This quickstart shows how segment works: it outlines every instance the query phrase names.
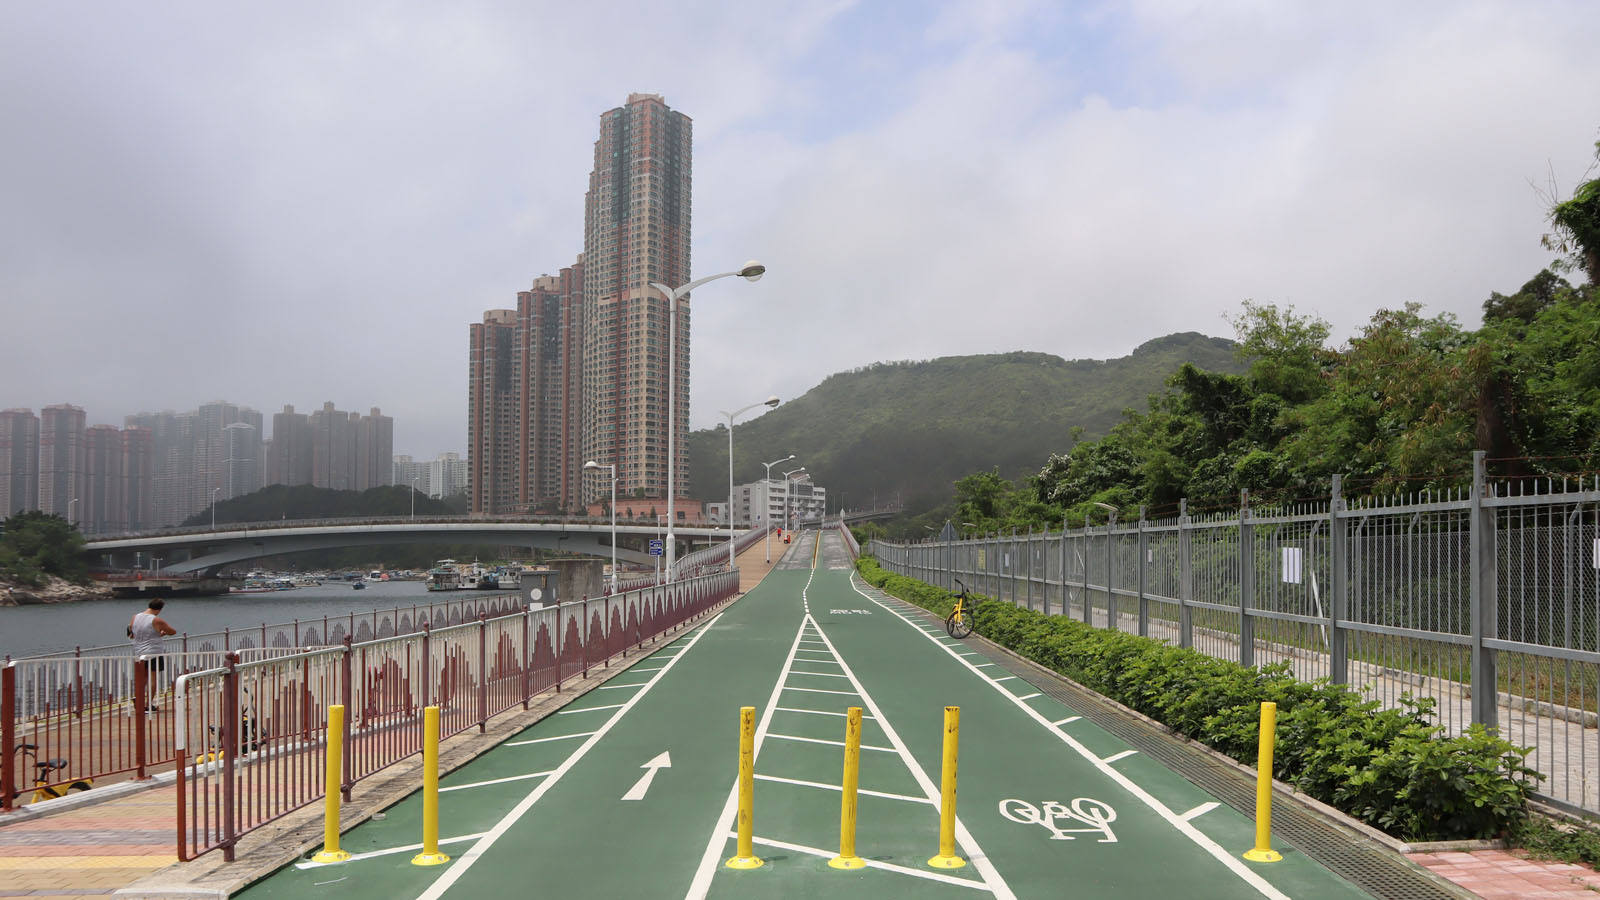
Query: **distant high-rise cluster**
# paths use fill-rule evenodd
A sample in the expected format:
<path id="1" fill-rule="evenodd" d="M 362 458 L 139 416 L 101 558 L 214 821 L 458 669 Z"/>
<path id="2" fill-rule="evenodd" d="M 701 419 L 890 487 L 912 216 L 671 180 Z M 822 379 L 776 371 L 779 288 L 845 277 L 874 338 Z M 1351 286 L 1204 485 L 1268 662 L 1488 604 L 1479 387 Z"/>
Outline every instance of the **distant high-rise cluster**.
<path id="1" fill-rule="evenodd" d="M 582 472 L 585 460 L 616 466 L 618 496 L 662 497 L 667 490 L 667 371 L 669 325 L 666 299 L 649 286 L 653 281 L 675 286 L 690 280 L 692 125 L 690 118 L 669 108 L 660 95 L 636 93 L 621 107 L 603 113 L 586 197 L 583 253 L 574 264 L 518 293 L 517 309 L 489 310 L 470 330 L 469 383 L 469 490 L 472 512 L 572 511 L 610 492 L 609 476 Z M 686 449 L 689 417 L 689 308 L 685 299 L 677 306 L 676 448 L 675 493 L 681 496 L 687 485 Z"/>
<path id="2" fill-rule="evenodd" d="M 0 515 L 33 509 L 64 516 L 86 534 L 112 534 L 175 525 L 218 502 L 251 493 L 269 484 L 306 484 L 339 489 L 363 490 L 392 483 L 393 420 L 374 408 L 368 416 L 337 411 L 330 402 L 311 416 L 296 414 L 291 406 L 273 417 L 273 439 L 265 440 L 263 414 L 253 409 L 218 400 L 188 412 L 143 412 L 125 417 L 124 426 L 87 425 L 84 409 L 66 404 L 46 407 L 36 416 L 29 408 L 0 411 Z"/>
<path id="3" fill-rule="evenodd" d="M 393 461 L 393 483 L 398 486 L 409 486 L 429 497 L 440 499 L 466 493 L 468 476 L 468 463 L 458 452 L 440 453 L 434 460 L 416 460 L 408 455 L 397 455 Z"/>

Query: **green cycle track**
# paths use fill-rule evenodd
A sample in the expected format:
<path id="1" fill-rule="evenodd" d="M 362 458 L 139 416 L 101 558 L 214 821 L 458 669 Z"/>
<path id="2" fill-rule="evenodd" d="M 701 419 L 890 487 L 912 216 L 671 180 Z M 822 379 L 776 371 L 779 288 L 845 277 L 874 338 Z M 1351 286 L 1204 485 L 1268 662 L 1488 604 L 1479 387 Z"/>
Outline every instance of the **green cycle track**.
<path id="1" fill-rule="evenodd" d="M 710 620 L 440 781 L 440 832 L 449 863 L 428 868 L 411 864 L 421 838 L 421 798 L 415 794 L 342 836 L 350 861 L 325 866 L 303 860 L 245 889 L 243 897 L 446 898 L 505 896 L 746 898 L 994 896 L 1004 898 L 1329 898 L 1369 896 L 1294 848 L 1278 841 L 1279 863 L 1250 863 L 1240 856 L 1254 844 L 1253 822 L 960 640 L 921 611 L 879 593 L 856 578 L 839 534 L 802 532 L 762 583 Z M 738 714 L 744 705 L 756 708 L 754 851 L 764 865 L 744 870 L 724 865 L 735 853 Z M 956 853 L 966 865 L 936 869 L 927 863 L 939 850 L 939 785 L 946 706 L 960 706 L 959 788 Z M 838 852 L 846 710 L 863 709 L 856 849 L 868 866 L 844 871 L 827 865 Z"/>

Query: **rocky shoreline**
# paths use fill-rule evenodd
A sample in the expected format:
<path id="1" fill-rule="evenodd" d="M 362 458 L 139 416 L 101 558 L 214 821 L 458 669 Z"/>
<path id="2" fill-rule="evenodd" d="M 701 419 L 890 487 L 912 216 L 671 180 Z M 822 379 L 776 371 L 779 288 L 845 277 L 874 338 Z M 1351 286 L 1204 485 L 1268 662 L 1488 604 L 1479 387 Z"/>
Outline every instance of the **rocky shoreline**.
<path id="1" fill-rule="evenodd" d="M 93 582 L 87 585 L 79 585 L 54 577 L 48 577 L 44 586 L 34 587 L 0 579 L 0 607 L 74 602 L 86 600 L 112 599 L 114 595 L 112 589 L 105 584 Z"/>

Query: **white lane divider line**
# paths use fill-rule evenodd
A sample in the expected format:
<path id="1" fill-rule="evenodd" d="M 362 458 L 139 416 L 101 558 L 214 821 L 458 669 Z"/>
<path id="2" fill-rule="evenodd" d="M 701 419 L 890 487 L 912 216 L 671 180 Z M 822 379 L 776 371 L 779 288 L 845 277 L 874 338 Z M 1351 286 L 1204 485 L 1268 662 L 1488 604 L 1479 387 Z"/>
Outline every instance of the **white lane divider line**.
<path id="1" fill-rule="evenodd" d="M 1051 723 L 1052 726 L 1056 727 L 1080 720 L 1082 716 L 1074 715 Z"/>
<path id="2" fill-rule="evenodd" d="M 1129 749 L 1101 759 L 1103 763 L 1109 764 L 1130 756 L 1138 754 L 1138 750 Z"/>
<path id="3" fill-rule="evenodd" d="M 1220 803 L 1214 801 L 1201 804 L 1182 814 L 1179 817 L 1186 821 L 1190 821 L 1220 806 Z"/>
<path id="4" fill-rule="evenodd" d="M 842 712 L 798 708 L 782 707 L 777 707 L 778 711 L 818 715 L 835 716 L 833 717 L 847 718 L 847 714 Z M 873 717 L 863 714 L 862 720 L 872 720 Z"/>
<path id="5" fill-rule="evenodd" d="M 1015 680 L 1017 676 L 1012 675 L 1004 677 L 995 679 L 996 683 L 1002 683 L 1011 680 Z"/>
<path id="6" fill-rule="evenodd" d="M 568 710 L 561 710 L 556 713 L 559 715 L 564 715 L 577 714 L 589 712 L 616 709 L 621 709 L 625 704 L 612 704 L 599 706 Z"/>
<path id="7" fill-rule="evenodd" d="M 545 777 L 551 774 L 553 770 L 538 772 L 489 780 L 440 788 L 438 792 L 442 793 L 504 783 Z"/>
<path id="8" fill-rule="evenodd" d="M 928 880 L 969 887 L 983 891 L 994 892 L 993 888 L 981 881 L 960 878 L 942 873 L 911 868 L 871 859 L 864 859 L 866 867 L 879 869 L 904 875 L 909 875 Z M 828 859 L 837 856 L 837 852 L 790 843 L 752 835 L 753 843 L 798 853 L 802 853 Z M 730 831 L 724 838 L 737 838 L 737 831 Z"/>
<path id="9" fill-rule="evenodd" d="M 1098 758 L 1082 744 L 1063 731 L 1051 726 L 1050 732 L 1129 793 L 1152 810 L 1263 896 L 1273 900 L 1289 900 L 1288 897 L 1239 860 L 1125 775 Z M 1041 725 L 1050 725 L 1049 721 L 1037 710 L 1023 702 L 975 665 L 953 653 L 935 641 L 953 659 L 971 670 Z M 850 583 L 857 593 L 909 624 L 914 625 L 905 615 L 862 590 L 852 572 Z"/>
<path id="10" fill-rule="evenodd" d="M 970 651 L 957 654 L 958 656 L 965 657 L 969 657 L 979 655 L 975 652 Z"/>
<path id="11" fill-rule="evenodd" d="M 845 743 L 840 741 L 782 734 L 773 732 L 767 735 L 772 738 L 792 741 L 844 747 Z M 894 748 L 862 744 L 861 749 L 892 753 L 897 752 Z"/>
<path id="12" fill-rule="evenodd" d="M 992 663 L 983 663 L 981 664 L 976 664 L 973 668 L 985 668 L 996 667 L 996 664 Z"/>
<path id="13" fill-rule="evenodd" d="M 354 862 L 360 860 L 421 850 L 423 846 L 421 843 L 407 845 L 362 853 L 352 854 L 344 863 Z M 447 845 L 476 840 L 485 836 L 487 832 L 478 833 L 448 838 L 442 838 L 437 842 L 441 845 Z M 331 864 L 312 862 L 308 860 L 295 863 L 295 868 L 303 870 L 307 869 L 324 867 Z"/>
<path id="14" fill-rule="evenodd" d="M 597 689 L 604 690 L 626 689 L 643 687 L 646 683 L 634 683 L 630 684 L 606 685 L 601 686 Z"/>
<path id="15" fill-rule="evenodd" d="M 1039 691 L 1015 698 L 1019 701 L 1024 701 L 1043 696 Z"/>
<path id="16" fill-rule="evenodd" d="M 849 696 L 859 696 L 855 691 L 845 691 L 783 686 L 780 690 L 789 691 Z"/>
<path id="17" fill-rule="evenodd" d="M 480 838 L 419 896 L 417 900 L 438 900 L 508 831 L 569 771 L 660 681 L 677 661 L 673 660 L 650 681 L 646 688 L 634 695 L 577 749 Z M 685 653 L 692 649 L 699 639 L 710 631 L 724 613 L 719 613 L 701 627 L 685 649 Z"/>
<path id="18" fill-rule="evenodd" d="M 520 746 L 578 738 L 587 737 L 596 732 L 587 732 L 568 734 L 517 741 L 508 742 L 502 746 Z"/>
<path id="19" fill-rule="evenodd" d="M 828 790 L 842 793 L 842 786 L 776 776 L 758 774 L 754 774 L 755 780 L 760 780 Z M 863 795 L 899 800 L 927 805 L 938 805 L 926 798 L 887 792 L 875 791 L 858 787 L 857 792 Z"/>

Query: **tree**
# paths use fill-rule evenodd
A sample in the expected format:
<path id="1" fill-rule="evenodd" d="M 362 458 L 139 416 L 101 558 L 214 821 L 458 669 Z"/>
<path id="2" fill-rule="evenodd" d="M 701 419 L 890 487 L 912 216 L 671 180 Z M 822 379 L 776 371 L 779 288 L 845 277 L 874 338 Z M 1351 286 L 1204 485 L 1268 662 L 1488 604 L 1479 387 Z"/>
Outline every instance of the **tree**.
<path id="1" fill-rule="evenodd" d="M 1544 236 L 1542 242 L 1546 248 L 1567 255 L 1562 265 L 1567 268 L 1580 268 L 1585 271 L 1591 285 L 1600 285 L 1600 179 L 1594 179 L 1581 184 L 1567 201 L 1553 204 L 1548 217 L 1554 230 Z M 1600 164 L 1600 141 L 1596 141 L 1596 162 Z"/>
<path id="2" fill-rule="evenodd" d="M 10 579 L 35 587 L 42 585 L 47 575 L 82 584 L 89 580 L 83 555 L 84 538 L 73 525 L 57 515 L 31 510 L 17 513 L 4 522 L 4 535 L 0 539 L 0 573 Z"/>

